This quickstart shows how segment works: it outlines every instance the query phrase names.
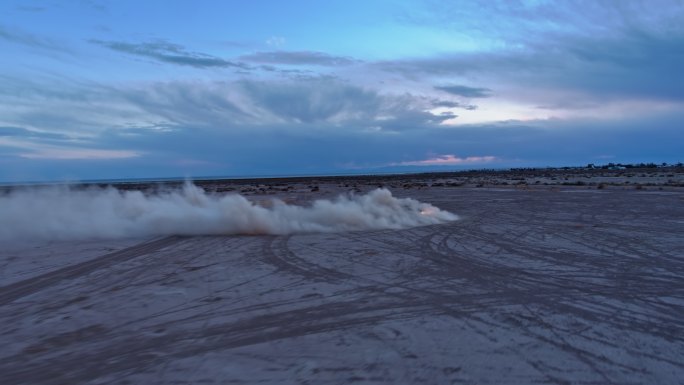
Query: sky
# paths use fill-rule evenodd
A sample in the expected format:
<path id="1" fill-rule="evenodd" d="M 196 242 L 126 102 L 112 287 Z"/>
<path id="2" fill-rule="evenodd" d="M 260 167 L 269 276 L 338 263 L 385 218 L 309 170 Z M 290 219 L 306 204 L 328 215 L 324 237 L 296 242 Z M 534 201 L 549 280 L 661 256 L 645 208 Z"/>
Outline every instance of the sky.
<path id="1" fill-rule="evenodd" d="M 674 163 L 684 160 L 684 1 L 547 1 L 543 0 L 481 1 L 389 0 L 188 1 L 2 0 L 0 10 L 0 182 L 144 178 L 382 173 L 487 168 L 532 167 L 641 162 Z"/>

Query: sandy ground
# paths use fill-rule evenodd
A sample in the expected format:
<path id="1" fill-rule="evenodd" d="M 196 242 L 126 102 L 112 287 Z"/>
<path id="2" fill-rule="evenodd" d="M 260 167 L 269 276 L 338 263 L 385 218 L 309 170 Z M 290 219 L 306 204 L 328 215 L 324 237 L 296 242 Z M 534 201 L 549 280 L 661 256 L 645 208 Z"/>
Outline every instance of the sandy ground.
<path id="1" fill-rule="evenodd" d="M 684 188 L 674 190 L 606 188 L 431 188 L 395 189 L 396 195 L 413 197 L 461 215 L 460 222 L 403 230 L 283 236 L 168 237 L 159 239 L 16 246 L 0 251 L 0 371 L 3 384 L 337 384 L 341 383 L 372 384 L 683 384 L 684 368 Z"/>

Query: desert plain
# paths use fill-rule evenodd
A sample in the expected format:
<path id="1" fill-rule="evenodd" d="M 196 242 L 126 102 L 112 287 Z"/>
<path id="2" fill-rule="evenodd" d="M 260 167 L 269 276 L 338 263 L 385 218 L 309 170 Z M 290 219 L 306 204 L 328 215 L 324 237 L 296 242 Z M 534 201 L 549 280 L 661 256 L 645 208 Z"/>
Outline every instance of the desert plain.
<path id="1" fill-rule="evenodd" d="M 459 215 L 459 221 L 402 229 L 278 235 L 241 234 L 100 239 L 6 243 L 0 250 L 0 380 L 2 384 L 525 384 L 681 384 L 684 378 L 684 169 L 668 168 L 627 170 L 535 170 L 387 176 L 201 181 L 197 185 L 216 194 L 240 193 L 257 202 L 276 197 L 298 205 L 348 192 L 361 193 L 383 186 L 399 197 L 410 197 Z M 151 189 L 149 183 L 118 184 L 121 189 Z"/>

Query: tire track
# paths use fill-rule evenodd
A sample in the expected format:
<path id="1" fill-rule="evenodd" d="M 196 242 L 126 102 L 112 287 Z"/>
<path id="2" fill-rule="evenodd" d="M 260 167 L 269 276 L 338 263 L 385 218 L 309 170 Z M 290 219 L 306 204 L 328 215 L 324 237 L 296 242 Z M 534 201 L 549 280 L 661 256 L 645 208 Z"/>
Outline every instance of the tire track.
<path id="1" fill-rule="evenodd" d="M 137 245 L 92 259 L 75 265 L 69 266 L 35 277 L 22 281 L 17 282 L 0 288 L 0 306 L 13 302 L 18 299 L 35 293 L 45 289 L 62 281 L 76 278 L 107 267 L 147 254 L 154 252 L 178 242 L 184 238 L 177 236 L 170 236 Z"/>
<path id="2" fill-rule="evenodd" d="M 264 244 L 263 253 L 263 259 L 266 263 L 276 267 L 278 269 L 313 281 L 334 282 L 351 278 L 351 276 L 333 269 L 327 268 L 310 262 L 298 256 L 292 251 L 288 245 L 289 240 L 292 236 L 277 236 L 269 237 L 268 241 Z"/>
<path id="3" fill-rule="evenodd" d="M 3 374 L 4 380 L 11 384 L 28 383 L 79 383 L 92 380 L 100 376 L 104 367 L 108 373 L 124 372 L 130 370 L 143 371 L 164 361 L 170 356 L 176 358 L 190 357 L 217 350 L 229 349 L 285 339 L 352 329 L 394 320 L 409 319 L 427 314 L 431 309 L 422 303 L 404 303 L 400 301 L 393 301 L 377 304 L 364 304 L 357 301 L 345 301 L 256 316 L 248 319 L 198 329 L 184 330 L 151 338 L 127 335 L 119 337 L 105 333 L 97 333 L 84 339 L 92 344 L 91 349 L 82 350 L 69 355 L 50 356 L 50 350 L 36 352 L 29 362 L 18 356 L 0 360 L 0 370 Z M 158 351 L 165 351 L 166 356 L 158 355 Z M 198 344 L 191 341 L 203 341 Z"/>

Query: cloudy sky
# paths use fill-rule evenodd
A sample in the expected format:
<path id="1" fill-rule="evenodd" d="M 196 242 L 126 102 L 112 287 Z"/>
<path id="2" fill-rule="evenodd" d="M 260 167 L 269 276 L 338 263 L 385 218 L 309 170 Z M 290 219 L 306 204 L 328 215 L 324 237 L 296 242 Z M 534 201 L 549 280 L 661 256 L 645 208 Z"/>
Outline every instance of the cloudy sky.
<path id="1" fill-rule="evenodd" d="M 684 162 L 684 1 L 435 1 L 429 0 L 147 1 L 49 0 L 42 2 L 2 0 L 0 10 L 0 182 L 44 180 L 315 174 L 571 165 L 616 162 Z"/>

